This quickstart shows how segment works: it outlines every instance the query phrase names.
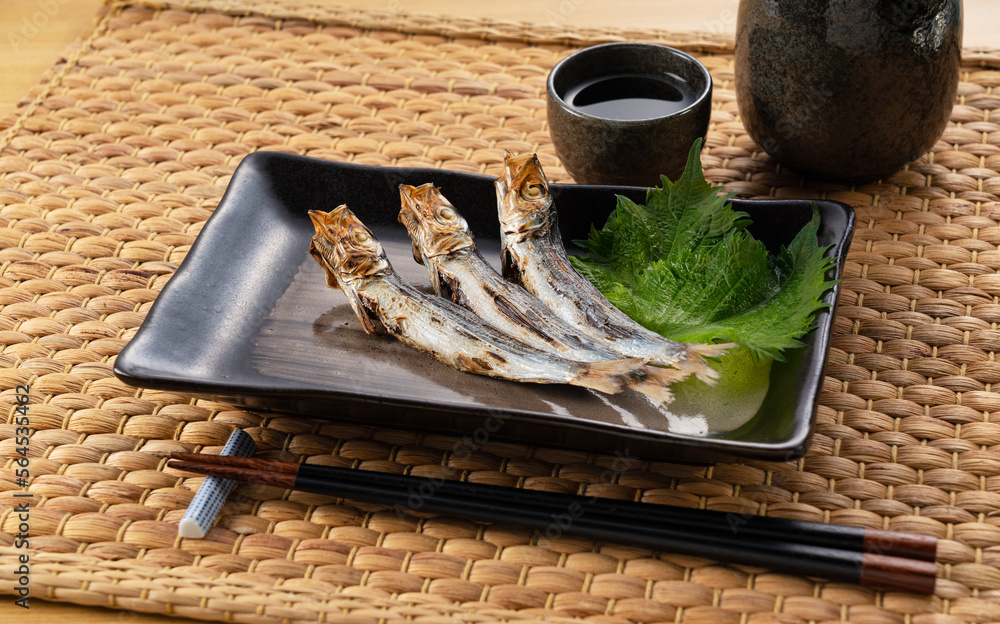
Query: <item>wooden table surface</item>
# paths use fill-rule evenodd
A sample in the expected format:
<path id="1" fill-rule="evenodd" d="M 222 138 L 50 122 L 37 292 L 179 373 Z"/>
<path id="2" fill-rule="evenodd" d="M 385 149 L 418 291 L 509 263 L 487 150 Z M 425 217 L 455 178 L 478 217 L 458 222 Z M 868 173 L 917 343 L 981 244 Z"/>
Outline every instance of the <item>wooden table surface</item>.
<path id="1" fill-rule="evenodd" d="M 631 0 L 625 4 L 587 0 L 507 0 L 490 3 L 471 3 L 466 0 L 339 0 L 336 4 L 419 13 L 470 15 L 501 19 L 562 23 L 579 26 L 652 27 L 670 30 L 732 34 L 735 28 L 738 0 Z M 0 14 L 0 57 L 6 65 L 0 96 L 0 116 L 13 112 L 18 102 L 41 77 L 45 70 L 57 61 L 65 48 L 92 24 L 104 0 L 4 0 Z M 191 620 L 45 602 L 36 598 L 27 613 L 5 604 L 0 608 L 0 624 L 54 622 L 61 618 L 76 624 L 101 624 L 119 622 L 139 624 L 166 624 Z M 1000 48 L 1000 3 L 995 0 L 964 0 L 964 42 L 967 47 Z M 317 4 L 333 4 L 333 0 L 313 0 Z"/>

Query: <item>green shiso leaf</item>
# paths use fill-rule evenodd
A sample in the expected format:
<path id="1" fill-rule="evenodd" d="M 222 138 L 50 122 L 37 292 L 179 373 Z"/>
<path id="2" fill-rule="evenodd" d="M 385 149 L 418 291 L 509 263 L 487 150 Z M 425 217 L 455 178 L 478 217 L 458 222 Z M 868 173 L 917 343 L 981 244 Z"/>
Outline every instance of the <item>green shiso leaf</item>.
<path id="1" fill-rule="evenodd" d="M 574 266 L 603 292 L 613 304 L 644 326 L 674 340 L 686 342 L 737 342 L 749 348 L 756 357 L 782 359 L 780 351 L 802 345 L 799 338 L 811 329 L 813 312 L 827 306 L 820 298 L 833 283 L 824 277 L 834 262 L 816 240 L 820 217 L 814 206 L 812 219 L 776 257 L 749 233 L 747 214 L 731 209 L 731 195 L 722 195 L 704 178 L 699 157 L 700 139 L 692 147 L 684 174 L 674 183 L 663 177 L 663 188 L 649 188 L 644 206 L 619 195 L 617 206 L 602 229 L 592 228 L 586 241 L 577 241 L 585 254 L 571 258 Z"/>

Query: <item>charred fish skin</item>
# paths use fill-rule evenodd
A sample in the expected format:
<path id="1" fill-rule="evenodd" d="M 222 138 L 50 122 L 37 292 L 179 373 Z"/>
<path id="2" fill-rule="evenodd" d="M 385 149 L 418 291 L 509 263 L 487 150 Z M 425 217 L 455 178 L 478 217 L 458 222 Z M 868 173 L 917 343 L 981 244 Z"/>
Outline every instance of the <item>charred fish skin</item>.
<path id="1" fill-rule="evenodd" d="M 718 357 L 734 345 L 698 345 L 677 343 L 644 328 L 616 308 L 585 278 L 572 267 L 556 226 L 557 218 L 547 181 L 535 154 L 515 157 L 506 152 L 503 170 L 496 180 L 498 214 L 501 232 L 501 260 L 504 277 L 522 285 L 553 312 L 571 325 L 623 355 L 648 358 L 654 364 L 674 367 L 694 375 L 708 383 L 714 383 L 717 373 L 709 367 L 704 357 Z"/>
<path id="2" fill-rule="evenodd" d="M 352 308 L 366 331 L 371 334 L 389 334 L 407 345 L 427 353 L 458 370 L 510 380 L 539 383 L 566 383 L 613 394 L 620 392 L 639 374 L 635 370 L 640 360 L 630 358 L 599 362 L 579 362 L 557 357 L 523 344 L 482 322 L 470 312 L 442 298 L 424 294 L 397 276 L 376 238 L 345 205 L 326 213 L 315 210 L 308 212 L 316 230 L 309 250 L 331 281 L 344 291 Z"/>
<path id="3" fill-rule="evenodd" d="M 403 184 L 399 185 L 401 208 L 397 219 L 406 229 L 412 241 L 412 254 L 415 261 L 427 269 L 430 282 L 435 293 L 458 303 L 459 292 L 453 290 L 454 282 L 439 267 L 451 258 L 472 261 L 476 258 L 481 259 L 466 221 L 451 204 L 447 202 L 431 182 L 417 187 Z"/>
<path id="4" fill-rule="evenodd" d="M 406 228 L 413 242 L 413 255 L 416 260 L 427 267 L 432 285 L 436 293 L 471 311 L 488 324 L 535 348 L 577 361 L 600 361 L 620 359 L 621 355 L 561 320 L 521 286 L 505 280 L 478 252 L 467 222 L 433 184 L 425 184 L 418 187 L 400 185 L 401 207 L 398 219 Z M 686 375 L 675 369 L 647 366 L 644 361 L 636 372 L 642 374 L 629 386 L 661 403 L 672 401 L 672 394 L 666 386 Z"/>
<path id="5" fill-rule="evenodd" d="M 400 185 L 401 203 L 399 221 L 404 224 L 413 242 L 414 258 L 426 267 L 435 292 L 474 312 L 481 319 L 525 343 L 575 359 L 596 361 L 621 358 L 618 354 L 603 346 L 553 316 L 550 311 L 524 289 L 503 279 L 478 252 L 466 221 L 432 183 L 417 187 Z"/>

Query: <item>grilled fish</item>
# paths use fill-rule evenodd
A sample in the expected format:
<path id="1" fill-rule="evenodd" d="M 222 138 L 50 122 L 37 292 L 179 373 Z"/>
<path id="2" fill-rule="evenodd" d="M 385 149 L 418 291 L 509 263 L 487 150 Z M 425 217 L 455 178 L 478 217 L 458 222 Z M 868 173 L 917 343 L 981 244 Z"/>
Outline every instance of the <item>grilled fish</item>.
<path id="1" fill-rule="evenodd" d="M 677 343 L 643 327 L 615 307 L 585 278 L 572 268 L 556 225 L 557 217 L 546 179 L 536 155 L 514 157 L 507 153 L 502 173 L 495 182 L 501 231 L 501 262 L 503 277 L 523 286 L 566 322 L 622 355 L 645 358 L 652 364 L 675 367 L 693 374 L 707 383 L 712 383 L 719 376 L 708 365 L 704 358 L 722 355 L 731 345 L 701 345 Z"/>
<path id="2" fill-rule="evenodd" d="M 520 286 L 504 279 L 479 253 L 466 221 L 432 183 L 417 187 L 400 185 L 401 207 L 398 220 L 404 224 L 413 242 L 413 256 L 417 262 L 426 266 L 435 292 L 470 310 L 485 322 L 535 348 L 577 361 L 602 361 L 623 357 L 553 315 L 541 302 Z M 672 400 L 668 385 L 685 377 L 686 373 L 676 369 L 643 365 L 641 377 L 629 386 L 659 402 Z"/>
<path id="3" fill-rule="evenodd" d="M 445 299 L 421 292 L 400 278 L 393 270 L 380 244 L 373 235 L 347 207 L 342 205 L 328 213 L 310 210 L 309 215 L 316 229 L 309 251 L 327 275 L 327 285 L 341 288 L 366 332 L 370 334 L 390 334 L 405 344 L 430 354 L 440 361 L 462 371 L 511 380 L 540 383 L 567 383 L 611 394 L 618 393 L 643 373 L 637 371 L 642 359 L 626 358 L 600 362 L 580 362 L 558 357 L 523 344 L 479 320 L 472 313 Z"/>

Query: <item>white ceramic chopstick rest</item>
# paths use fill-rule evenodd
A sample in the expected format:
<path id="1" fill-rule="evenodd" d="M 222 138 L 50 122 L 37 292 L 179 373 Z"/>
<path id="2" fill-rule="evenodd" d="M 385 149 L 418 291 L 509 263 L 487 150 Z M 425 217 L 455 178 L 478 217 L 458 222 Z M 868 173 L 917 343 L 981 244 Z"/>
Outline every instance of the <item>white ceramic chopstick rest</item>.
<path id="1" fill-rule="evenodd" d="M 203 482 L 180 522 L 178 529 L 179 537 L 202 539 L 213 525 L 225 501 L 236 485 L 235 480 L 212 477 L 207 477 Z M 233 432 L 220 454 L 226 456 L 252 457 L 256 450 L 255 444 L 250 435 L 238 429 Z"/>

